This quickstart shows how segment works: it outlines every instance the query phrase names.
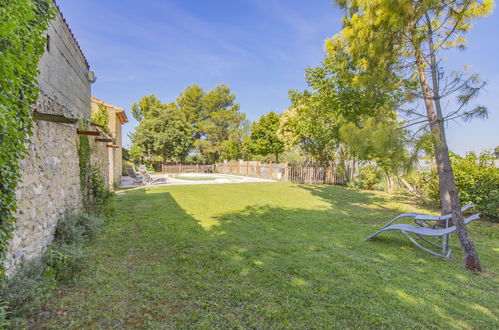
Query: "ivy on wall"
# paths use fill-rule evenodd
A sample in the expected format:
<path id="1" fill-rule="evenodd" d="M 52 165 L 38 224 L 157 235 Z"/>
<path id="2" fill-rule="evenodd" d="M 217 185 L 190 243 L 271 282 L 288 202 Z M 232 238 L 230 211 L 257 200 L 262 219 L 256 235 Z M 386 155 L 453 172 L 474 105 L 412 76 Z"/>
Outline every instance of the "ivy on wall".
<path id="1" fill-rule="evenodd" d="M 80 176 L 80 184 L 82 196 L 82 200 L 83 208 L 86 213 L 96 215 L 106 215 L 114 212 L 114 203 L 113 205 L 114 194 L 107 185 L 106 182 L 99 169 L 91 164 L 91 150 L 89 137 L 85 135 L 79 135 L 79 142 L 78 149 Z M 80 129 L 84 130 L 88 129 L 88 122 L 86 121 L 80 124 Z"/>
<path id="2" fill-rule="evenodd" d="M 8 1 L 0 1 L 0 43 L 0 279 L 4 276 L 3 261 L 6 255 L 8 242 L 11 237 L 15 222 L 14 214 L 16 207 L 15 191 L 20 178 L 19 159 L 23 157 L 25 150 L 24 142 L 31 133 L 32 121 L 32 106 L 36 103 L 38 95 L 37 81 L 38 71 L 38 63 L 44 52 L 46 39 L 44 33 L 55 12 L 50 0 L 10 0 Z"/>
<path id="3" fill-rule="evenodd" d="M 109 121 L 108 112 L 106 108 L 103 104 L 99 104 L 98 107 L 97 111 L 96 111 L 91 114 L 92 122 L 93 122 L 101 126 L 101 128 L 104 132 L 109 133 Z"/>
<path id="4" fill-rule="evenodd" d="M 84 209 L 88 210 L 90 202 L 90 188 L 89 190 L 90 182 L 90 173 L 91 169 L 90 156 L 90 144 L 88 136 L 84 135 L 79 135 L 79 139 L 78 154 L 79 158 L 80 180 L 80 186 L 82 194 L 82 202 Z M 80 129 L 85 130 L 85 126 L 89 125 L 80 124 Z"/>

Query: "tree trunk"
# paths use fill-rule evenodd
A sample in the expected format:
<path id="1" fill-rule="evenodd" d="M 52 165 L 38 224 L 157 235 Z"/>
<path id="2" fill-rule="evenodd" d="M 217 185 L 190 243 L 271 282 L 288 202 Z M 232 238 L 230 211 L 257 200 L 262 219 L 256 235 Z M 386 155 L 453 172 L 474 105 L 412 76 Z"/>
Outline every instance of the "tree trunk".
<path id="1" fill-rule="evenodd" d="M 416 48 L 416 61 L 419 78 L 430 128 L 432 133 L 439 178 L 440 194 L 441 202 L 443 207 L 451 209 L 452 217 L 453 221 L 457 228 L 456 232 L 464 255 L 464 265 L 466 269 L 473 271 L 481 271 L 481 268 L 477 252 L 465 225 L 461 209 L 460 200 L 451 165 L 444 127 L 444 121 L 441 111 L 436 111 L 433 101 L 434 97 L 428 82 L 425 69 L 425 61 L 420 51 Z M 432 74 L 436 74 L 436 65 L 432 65 Z"/>
<path id="2" fill-rule="evenodd" d="M 393 184 L 392 179 L 389 174 L 388 171 L 384 171 L 386 172 L 384 173 L 387 181 L 387 191 L 390 193 L 394 192 L 393 191 Z"/>

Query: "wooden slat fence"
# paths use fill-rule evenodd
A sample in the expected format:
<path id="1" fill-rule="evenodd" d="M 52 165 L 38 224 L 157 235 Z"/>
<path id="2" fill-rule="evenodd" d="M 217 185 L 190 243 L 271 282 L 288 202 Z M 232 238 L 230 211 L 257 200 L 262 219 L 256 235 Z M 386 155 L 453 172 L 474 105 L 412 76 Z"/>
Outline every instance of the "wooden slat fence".
<path id="1" fill-rule="evenodd" d="M 168 174 L 193 173 L 212 173 L 214 170 L 214 165 L 189 164 L 162 164 L 162 168 L 160 172 Z"/>
<path id="2" fill-rule="evenodd" d="M 342 185 L 346 184 L 346 178 L 344 174 L 340 174 L 336 166 L 299 165 L 288 165 L 287 181 L 296 183 L 309 184 L 323 184 Z"/>
<path id="3" fill-rule="evenodd" d="M 247 176 L 278 180 L 306 184 L 325 184 L 342 185 L 346 184 L 350 176 L 345 174 L 344 171 L 339 171 L 337 165 L 333 163 L 327 164 L 315 164 L 317 163 L 301 164 L 273 163 L 263 163 L 255 161 L 227 161 L 213 165 L 189 164 L 161 164 L 161 172 L 168 174 L 193 173 L 210 173 L 215 172 L 223 174 Z"/>
<path id="4" fill-rule="evenodd" d="M 339 172 L 335 164 L 304 164 L 292 165 L 285 163 L 276 164 L 272 163 L 262 163 L 254 161 L 225 161 L 227 162 L 215 164 L 217 172 L 224 174 L 239 175 L 273 179 L 277 180 L 308 184 L 327 184 L 344 185 L 347 181 L 347 176 Z"/>
<path id="5" fill-rule="evenodd" d="M 228 161 L 216 164 L 216 169 L 218 173 L 226 174 L 248 176 L 272 179 L 279 180 L 285 180 L 287 169 L 288 164 L 284 163 L 262 163 L 255 161 Z"/>

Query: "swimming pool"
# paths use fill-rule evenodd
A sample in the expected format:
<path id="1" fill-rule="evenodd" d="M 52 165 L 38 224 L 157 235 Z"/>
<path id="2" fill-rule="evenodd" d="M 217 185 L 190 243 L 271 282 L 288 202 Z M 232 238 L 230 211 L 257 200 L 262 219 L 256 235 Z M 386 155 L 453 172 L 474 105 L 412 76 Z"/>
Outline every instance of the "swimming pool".
<path id="1" fill-rule="evenodd" d="M 195 182 L 211 181 L 220 182 L 244 182 L 246 178 L 233 175 L 218 174 L 210 173 L 209 174 L 205 173 L 183 173 L 181 174 L 174 174 L 168 175 L 168 179 L 169 178 L 174 181 Z"/>

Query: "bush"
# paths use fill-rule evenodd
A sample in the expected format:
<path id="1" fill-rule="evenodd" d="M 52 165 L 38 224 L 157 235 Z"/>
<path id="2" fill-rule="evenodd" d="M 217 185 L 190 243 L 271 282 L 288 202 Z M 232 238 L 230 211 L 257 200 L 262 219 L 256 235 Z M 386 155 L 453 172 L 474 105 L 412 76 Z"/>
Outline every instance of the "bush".
<path id="1" fill-rule="evenodd" d="M 25 265 L 12 277 L 4 281 L 3 286 L 0 292 L 0 315 L 4 313 L 4 319 L 2 322 L 9 325 L 9 327 L 16 328 L 23 322 L 23 316 L 29 315 L 39 308 L 40 308 L 44 301 L 50 297 L 56 284 L 56 281 L 50 268 L 41 260 L 36 260 L 30 262 Z"/>
<path id="2" fill-rule="evenodd" d="M 107 185 L 104 178 L 101 174 L 98 168 L 92 166 L 90 173 L 90 178 L 89 193 L 90 197 L 88 203 L 86 206 L 89 213 L 100 215 L 109 215 L 115 213 L 114 196 L 114 192 L 111 191 Z"/>
<path id="3" fill-rule="evenodd" d="M 82 262 L 86 255 L 83 246 L 80 244 L 69 244 L 57 242 L 50 247 L 45 256 L 45 261 L 52 271 L 56 280 L 59 281 L 66 281 L 74 277 L 74 276 L 81 268 Z"/>
<path id="4" fill-rule="evenodd" d="M 364 189 L 373 190 L 376 185 L 380 184 L 382 177 L 379 170 L 374 166 L 368 165 L 360 168 L 359 175 L 354 180 L 354 185 L 359 188 Z"/>
<path id="5" fill-rule="evenodd" d="M 457 187 L 458 187 L 462 204 L 473 203 L 477 210 L 494 221 L 498 221 L 499 217 L 499 168 L 495 167 L 494 158 L 490 152 L 483 152 L 478 156 L 474 153 L 470 152 L 464 158 L 451 153 L 451 161 Z M 431 200 L 437 205 L 440 205 L 439 184 L 437 171 L 435 170 L 430 173 L 414 173 L 408 177 L 408 181 L 414 185 L 421 193 Z"/>
<path id="6" fill-rule="evenodd" d="M 7 328 L 22 328 L 24 318 L 32 313 L 42 305 L 50 296 L 58 281 L 69 281 L 81 269 L 83 260 L 86 255 L 84 245 L 86 241 L 99 233 L 103 225 L 103 221 L 97 217 L 81 214 L 63 216 L 58 222 L 53 243 L 41 259 L 27 263 L 20 268 L 14 276 L 4 281 L 0 294 L 0 329 Z"/>
<path id="7" fill-rule="evenodd" d="M 408 183 L 412 185 L 417 191 L 427 198 L 430 202 L 431 206 L 435 207 L 439 207 L 440 205 L 439 182 L 437 170 L 434 170 L 430 172 L 420 172 L 414 171 L 405 177 Z"/>
<path id="8" fill-rule="evenodd" d="M 100 231 L 104 223 L 102 219 L 96 217 L 83 214 L 74 214 L 72 215 L 67 215 L 59 220 L 55 234 L 55 242 L 59 242 L 67 244 L 81 244 L 85 240 L 96 236 Z"/>
<path id="9" fill-rule="evenodd" d="M 452 155 L 452 164 L 457 186 L 459 188 L 461 200 L 463 204 L 474 203 L 478 211 L 489 217 L 499 220 L 499 168 L 495 167 L 494 156 L 488 152 L 483 152 L 478 156 L 474 153 L 470 152 L 463 158 L 456 155 Z"/>

